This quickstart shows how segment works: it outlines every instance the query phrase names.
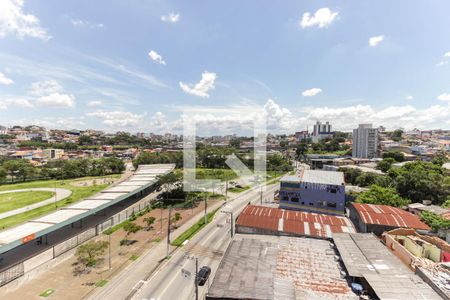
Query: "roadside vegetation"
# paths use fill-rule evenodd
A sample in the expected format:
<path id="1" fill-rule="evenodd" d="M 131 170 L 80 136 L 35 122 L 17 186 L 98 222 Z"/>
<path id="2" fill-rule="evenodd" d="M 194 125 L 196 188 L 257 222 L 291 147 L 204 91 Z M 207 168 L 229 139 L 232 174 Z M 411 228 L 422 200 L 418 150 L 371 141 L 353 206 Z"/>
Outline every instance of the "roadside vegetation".
<path id="1" fill-rule="evenodd" d="M 201 217 L 196 223 L 184 232 L 173 241 L 172 240 L 171 245 L 178 247 L 182 245 L 185 241 L 190 239 L 206 225 L 211 222 L 215 214 L 219 209 L 217 209 L 207 214 L 207 222 L 205 225 L 205 218 Z"/>

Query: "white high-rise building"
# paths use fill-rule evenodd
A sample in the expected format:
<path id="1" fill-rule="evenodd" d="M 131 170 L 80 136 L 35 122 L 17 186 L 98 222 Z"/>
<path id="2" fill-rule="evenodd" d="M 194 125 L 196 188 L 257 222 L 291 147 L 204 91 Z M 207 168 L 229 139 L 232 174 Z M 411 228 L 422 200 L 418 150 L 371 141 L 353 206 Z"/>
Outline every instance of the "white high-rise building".
<path id="1" fill-rule="evenodd" d="M 312 139 L 315 143 L 321 140 L 322 139 L 333 136 L 334 132 L 332 132 L 332 126 L 328 121 L 325 123 L 324 124 L 318 121 L 314 124 L 313 128 Z"/>
<path id="2" fill-rule="evenodd" d="M 352 153 L 352 157 L 359 158 L 373 158 L 377 157 L 378 141 L 378 131 L 376 128 L 372 128 L 372 124 L 360 124 L 357 129 L 354 129 L 352 137 L 353 141 Z"/>

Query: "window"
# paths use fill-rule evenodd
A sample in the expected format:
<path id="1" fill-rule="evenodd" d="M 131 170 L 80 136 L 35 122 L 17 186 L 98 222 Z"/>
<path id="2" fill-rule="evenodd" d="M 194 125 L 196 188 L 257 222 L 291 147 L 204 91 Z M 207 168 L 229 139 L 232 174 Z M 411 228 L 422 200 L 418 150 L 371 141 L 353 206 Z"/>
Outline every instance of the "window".
<path id="1" fill-rule="evenodd" d="M 331 188 L 330 191 L 332 193 L 337 193 L 337 192 L 336 188 Z"/>
<path id="2" fill-rule="evenodd" d="M 330 207 L 336 208 L 337 207 L 336 203 L 328 203 L 327 206 Z"/>
<path id="3" fill-rule="evenodd" d="M 282 199 L 284 201 L 288 201 L 289 200 L 288 196 L 283 196 Z"/>
<path id="4" fill-rule="evenodd" d="M 309 203 L 310 206 L 313 206 L 315 204 L 313 203 Z"/>
<path id="5" fill-rule="evenodd" d="M 299 202 L 299 198 L 297 197 L 292 197 L 291 200 L 291 202 Z"/>
<path id="6" fill-rule="evenodd" d="M 300 203 L 303 205 L 306 203 L 302 202 Z"/>

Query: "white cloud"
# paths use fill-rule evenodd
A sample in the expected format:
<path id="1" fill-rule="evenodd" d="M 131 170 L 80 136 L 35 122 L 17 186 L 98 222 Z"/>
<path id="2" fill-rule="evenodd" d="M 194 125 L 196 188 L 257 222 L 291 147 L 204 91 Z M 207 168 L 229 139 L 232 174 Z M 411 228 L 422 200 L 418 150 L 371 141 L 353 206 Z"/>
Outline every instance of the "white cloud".
<path id="1" fill-rule="evenodd" d="M 38 18 L 31 14 L 27 14 L 23 12 L 24 0 L 2 0 L 0 4 L 0 37 L 3 37 L 9 34 L 13 34 L 21 39 L 25 37 L 31 37 L 40 39 L 45 41 L 51 38 L 47 33 L 45 29 L 40 26 L 40 22 Z"/>
<path id="2" fill-rule="evenodd" d="M 3 109 L 7 109 L 12 106 L 14 107 L 27 108 L 32 108 L 33 106 L 32 102 L 31 101 L 27 99 L 22 97 L 8 96 L 1 96 L 0 105 L 0 109 L 5 110 Z"/>
<path id="3" fill-rule="evenodd" d="M 150 58 L 154 61 L 159 64 L 166 65 L 166 62 L 161 58 L 163 57 L 156 52 L 157 51 L 151 50 L 148 54 Z"/>
<path id="4" fill-rule="evenodd" d="M 12 79 L 8 78 L 1 72 L 0 73 L 0 84 L 7 85 L 13 84 L 15 82 Z"/>
<path id="5" fill-rule="evenodd" d="M 92 100 L 94 101 L 89 101 L 87 104 L 87 106 L 92 107 L 97 107 L 103 105 L 103 102 L 99 100 Z"/>
<path id="6" fill-rule="evenodd" d="M 404 98 L 407 100 L 412 100 L 415 98 L 411 95 L 408 95 Z"/>
<path id="7" fill-rule="evenodd" d="M 39 97 L 37 100 L 37 103 L 47 106 L 54 107 L 74 107 L 75 105 L 75 99 L 74 95 L 67 94 L 53 93 L 48 95 Z"/>
<path id="8" fill-rule="evenodd" d="M 38 97 L 36 101 L 39 104 L 51 107 L 70 107 L 70 108 L 75 106 L 75 96 L 71 94 L 65 94 L 63 88 L 57 81 L 53 80 L 48 80 L 32 83 L 31 90 L 30 94 Z"/>
<path id="9" fill-rule="evenodd" d="M 104 28 L 104 24 L 100 23 L 93 23 L 91 22 L 78 19 L 74 20 L 71 20 L 72 25 L 77 28 L 90 28 L 94 29 L 98 28 L 99 29 Z"/>
<path id="10" fill-rule="evenodd" d="M 318 88 L 313 88 L 306 90 L 302 92 L 302 96 L 307 97 L 311 97 L 316 95 L 322 92 L 322 89 Z"/>
<path id="11" fill-rule="evenodd" d="M 443 101 L 450 101 L 450 93 L 444 93 L 440 95 L 437 98 L 438 100 Z"/>
<path id="12" fill-rule="evenodd" d="M 176 23 L 178 22 L 180 18 L 180 14 L 172 12 L 167 15 L 165 15 L 161 16 L 161 21 L 165 22 Z"/>
<path id="13" fill-rule="evenodd" d="M 303 28 L 314 26 L 318 26 L 320 28 L 327 27 L 337 18 L 338 14 L 338 12 L 333 12 L 328 8 L 320 8 L 312 15 L 308 12 L 304 13 L 300 22 L 300 26 Z"/>
<path id="14" fill-rule="evenodd" d="M 450 50 L 448 53 L 447 51 L 444 55 L 444 57 L 450 57 Z"/>
<path id="15" fill-rule="evenodd" d="M 375 47 L 384 40 L 384 35 L 379 35 L 377 36 L 371 37 L 368 42 L 371 47 Z"/>
<path id="16" fill-rule="evenodd" d="M 118 110 L 116 111 L 98 111 L 85 114 L 88 116 L 95 117 L 101 119 L 104 124 L 110 127 L 129 127 L 138 126 L 142 121 L 145 116 L 145 114 L 140 115 L 125 111 Z"/>
<path id="17" fill-rule="evenodd" d="M 449 63 L 448 61 L 441 61 L 435 65 L 438 67 L 445 65 Z"/>
<path id="18" fill-rule="evenodd" d="M 214 89 L 214 83 L 216 79 L 217 78 L 216 73 L 205 71 L 202 74 L 202 78 L 198 83 L 194 85 L 190 84 L 186 84 L 182 82 L 179 82 L 180 88 L 185 92 L 189 94 L 204 98 L 209 98 L 209 94 L 208 93 L 209 91 Z"/>

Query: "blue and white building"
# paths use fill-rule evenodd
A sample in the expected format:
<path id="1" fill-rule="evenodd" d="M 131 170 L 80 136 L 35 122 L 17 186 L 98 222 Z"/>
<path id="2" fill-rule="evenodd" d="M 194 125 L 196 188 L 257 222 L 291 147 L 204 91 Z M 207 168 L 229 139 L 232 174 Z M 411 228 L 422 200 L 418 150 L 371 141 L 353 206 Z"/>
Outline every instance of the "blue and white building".
<path id="1" fill-rule="evenodd" d="M 343 172 L 326 171 L 316 170 L 304 170 L 298 175 L 288 175 L 281 178 L 280 183 L 280 190 L 279 194 L 280 200 L 280 208 L 308 211 L 315 212 L 336 214 L 343 215 L 345 212 L 345 185 Z"/>

